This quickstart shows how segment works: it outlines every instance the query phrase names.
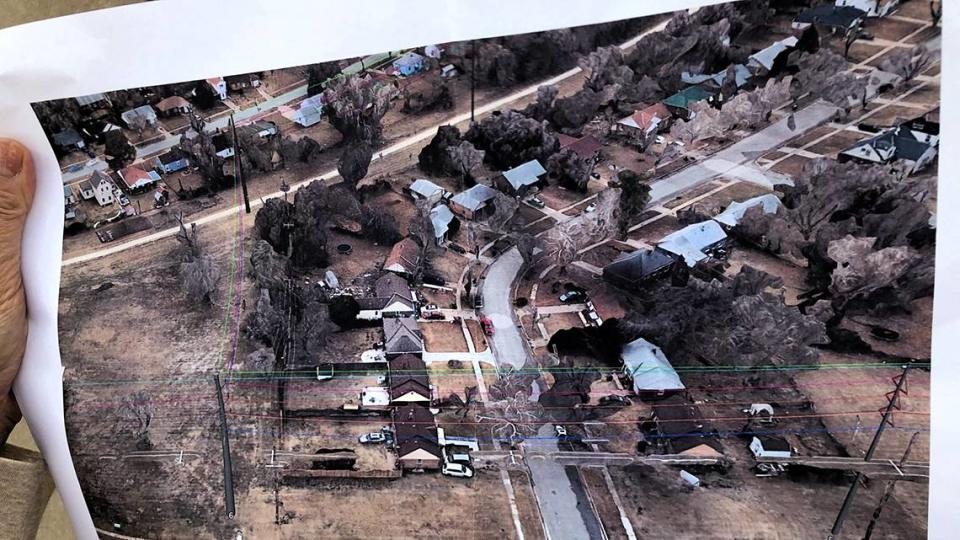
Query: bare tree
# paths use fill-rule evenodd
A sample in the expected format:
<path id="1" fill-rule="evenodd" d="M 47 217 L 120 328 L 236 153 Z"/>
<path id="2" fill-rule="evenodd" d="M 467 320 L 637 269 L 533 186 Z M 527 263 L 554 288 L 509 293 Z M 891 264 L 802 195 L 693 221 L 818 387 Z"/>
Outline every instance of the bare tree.
<path id="1" fill-rule="evenodd" d="M 485 154 L 485 152 L 476 148 L 473 144 L 467 141 L 462 141 L 459 145 L 446 147 L 452 165 L 458 173 L 459 184 L 462 189 L 467 182 L 475 180 L 474 173 L 482 166 Z"/>
<path id="2" fill-rule="evenodd" d="M 436 235 L 431 215 L 432 209 L 439 200 L 439 194 L 436 194 L 432 197 L 425 199 L 418 200 L 416 204 L 416 211 L 410 222 L 409 229 L 409 233 L 417 242 L 420 247 L 420 251 L 419 264 L 423 267 L 429 267 L 430 263 L 435 255 L 437 251 Z"/>
<path id="3" fill-rule="evenodd" d="M 388 110 L 396 89 L 391 85 L 381 83 L 366 75 L 353 75 L 341 78 L 335 78 L 329 81 L 323 93 L 326 106 L 325 112 L 333 127 L 339 131 L 346 142 L 363 141 L 370 144 L 378 142 L 382 134 L 381 120 Z"/>
<path id="4" fill-rule="evenodd" d="M 346 186 L 356 192 L 357 183 L 367 175 L 368 170 L 373 154 L 372 148 L 368 142 L 361 140 L 350 144 L 343 152 L 338 162 L 338 171 Z"/>
<path id="5" fill-rule="evenodd" d="M 184 225 L 182 215 L 178 213 L 175 217 L 179 224 L 179 229 L 176 237 L 183 249 L 182 261 L 180 265 L 180 273 L 183 286 L 189 300 L 195 304 L 208 305 L 212 303 L 221 278 L 221 273 L 218 266 L 211 256 L 205 253 L 198 239 L 198 227 L 193 222 L 189 230 Z"/>
<path id="6" fill-rule="evenodd" d="M 117 415 L 116 432 L 123 435 L 130 434 L 135 442 L 135 448 L 142 451 L 151 449 L 153 445 L 150 439 L 149 432 L 153 417 L 153 407 L 149 396 L 142 390 L 123 396 Z"/>
<path id="7" fill-rule="evenodd" d="M 879 66 L 880 70 L 900 76 L 905 81 L 910 81 L 925 70 L 930 64 L 932 60 L 932 56 L 926 47 L 921 44 L 911 49 L 897 49 L 887 54 Z"/>

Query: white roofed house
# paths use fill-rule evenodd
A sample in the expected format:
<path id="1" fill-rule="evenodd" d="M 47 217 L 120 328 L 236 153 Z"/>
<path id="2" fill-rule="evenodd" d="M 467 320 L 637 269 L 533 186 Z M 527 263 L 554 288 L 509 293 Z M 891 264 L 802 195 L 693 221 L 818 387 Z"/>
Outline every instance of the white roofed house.
<path id="1" fill-rule="evenodd" d="M 631 378 L 634 392 L 642 397 L 663 397 L 680 391 L 685 388 L 678 375 L 660 348 L 641 337 L 623 346 L 621 353 L 624 374 Z"/>
<path id="2" fill-rule="evenodd" d="M 455 233 L 459 227 L 459 221 L 447 205 L 439 205 L 430 210 L 430 218 L 433 226 L 435 238 L 438 246 L 448 239 L 448 235 Z"/>
<path id="3" fill-rule="evenodd" d="M 658 250 L 679 257 L 683 257 L 684 261 L 689 267 L 693 267 L 699 262 L 715 256 L 725 256 L 724 249 L 730 240 L 720 225 L 716 221 L 708 220 L 703 222 L 690 225 L 680 230 L 665 236 L 656 246 Z"/>
<path id="4" fill-rule="evenodd" d="M 109 175 L 100 171 L 95 171 L 88 182 L 93 192 L 93 196 L 100 206 L 106 206 L 114 203 L 114 188 L 116 187 Z M 86 195 L 83 184 L 81 187 L 81 194 L 86 199 Z"/>
<path id="5" fill-rule="evenodd" d="M 427 179 L 416 179 L 405 189 L 414 200 L 421 199 L 429 199 L 439 194 L 439 199 L 446 199 L 450 194 L 440 186 Z"/>
<path id="6" fill-rule="evenodd" d="M 883 17 L 890 14 L 899 4 L 901 0 L 835 0 L 836 7 L 851 7 L 864 11 L 868 17 Z"/>
<path id="7" fill-rule="evenodd" d="M 762 208 L 763 214 L 774 214 L 782 205 L 780 199 L 772 193 L 768 193 L 747 200 L 742 202 L 733 202 L 722 212 L 713 218 L 718 223 L 729 228 L 735 227 L 749 209 L 758 206 Z"/>
<path id="8" fill-rule="evenodd" d="M 773 70 L 777 60 L 782 55 L 789 55 L 792 50 L 796 47 L 799 41 L 796 37 L 791 36 L 785 39 L 775 42 L 769 46 L 751 55 L 748 60 L 747 67 L 758 73 L 768 73 Z"/>
<path id="9" fill-rule="evenodd" d="M 97 93 L 88 95 L 75 97 L 74 99 L 81 108 L 95 109 L 110 106 L 110 100 L 102 93 Z"/>
<path id="10" fill-rule="evenodd" d="M 158 119 L 155 111 L 151 105 L 144 105 L 127 111 L 121 114 L 121 118 L 128 127 L 134 130 L 138 130 L 144 127 L 152 126 L 156 124 Z"/>
<path id="11" fill-rule="evenodd" d="M 223 100 L 227 98 L 227 83 L 223 77 L 215 77 L 206 79 L 207 83 L 219 97 L 219 99 Z"/>
<path id="12" fill-rule="evenodd" d="M 519 196 L 523 196 L 530 188 L 539 184 L 542 176 L 546 174 L 544 167 L 536 160 L 531 160 L 503 173 L 501 183 L 503 187 L 513 194 Z"/>
<path id="13" fill-rule="evenodd" d="M 317 95 L 307 98 L 302 101 L 296 109 L 284 105 L 279 108 L 281 115 L 299 125 L 303 127 L 309 127 L 321 121 L 323 108 L 322 95 Z"/>

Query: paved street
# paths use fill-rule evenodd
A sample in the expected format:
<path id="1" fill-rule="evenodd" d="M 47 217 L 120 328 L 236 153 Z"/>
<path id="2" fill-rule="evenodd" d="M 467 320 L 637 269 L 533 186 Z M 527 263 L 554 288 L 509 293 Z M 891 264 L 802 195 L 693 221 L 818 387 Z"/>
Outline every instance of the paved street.
<path id="1" fill-rule="evenodd" d="M 782 145 L 791 139 L 832 119 L 838 108 L 823 101 L 818 101 L 794 113 L 796 129 L 790 130 L 787 125 L 787 119 L 783 119 L 719 152 L 712 157 L 652 183 L 651 194 L 651 204 L 673 197 L 682 192 L 720 176 L 728 176 L 769 187 L 774 183 L 784 181 L 787 177 L 746 165 L 760 155 Z"/>
<path id="2" fill-rule="evenodd" d="M 495 330 L 494 334 L 489 340 L 495 353 L 498 366 L 522 367 L 527 360 L 527 351 L 524 344 L 524 339 L 515 321 L 511 301 L 511 287 L 523 262 L 518 250 L 513 248 L 501 256 L 490 266 L 482 286 L 483 312 L 493 323 Z"/>
<path id="3" fill-rule="evenodd" d="M 603 538 L 601 526 L 592 510 L 574 465 L 564 466 L 551 459 L 545 459 L 541 456 L 532 456 L 524 461 L 530 470 L 534 491 L 540 505 L 543 520 L 548 538 L 552 540 L 598 538 Z M 524 443 L 533 445 L 538 452 L 559 452 L 553 424 L 545 424 L 539 429 L 537 438 Z"/>

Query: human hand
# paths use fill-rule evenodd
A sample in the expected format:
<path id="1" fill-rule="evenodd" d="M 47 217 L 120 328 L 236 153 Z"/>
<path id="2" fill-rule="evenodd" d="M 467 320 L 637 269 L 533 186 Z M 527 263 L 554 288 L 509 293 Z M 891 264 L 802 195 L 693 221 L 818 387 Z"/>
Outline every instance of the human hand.
<path id="1" fill-rule="evenodd" d="M 25 297 L 21 277 L 21 245 L 24 222 L 33 199 L 35 188 L 35 177 L 34 166 L 29 151 L 16 141 L 0 138 L 0 449 L 4 445 L 15 424 L 21 419 L 21 413 L 12 391 L 12 385 L 20 367 L 26 344 L 27 329 Z"/>

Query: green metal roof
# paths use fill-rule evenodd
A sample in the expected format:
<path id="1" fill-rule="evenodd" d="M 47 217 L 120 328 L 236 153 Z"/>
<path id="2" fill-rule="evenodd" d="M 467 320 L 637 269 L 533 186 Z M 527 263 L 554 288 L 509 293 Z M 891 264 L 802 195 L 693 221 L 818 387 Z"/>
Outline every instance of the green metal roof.
<path id="1" fill-rule="evenodd" d="M 688 108 L 690 104 L 707 99 L 714 94 L 698 86 L 691 86 L 665 99 L 663 102 L 666 105 L 679 108 Z"/>

